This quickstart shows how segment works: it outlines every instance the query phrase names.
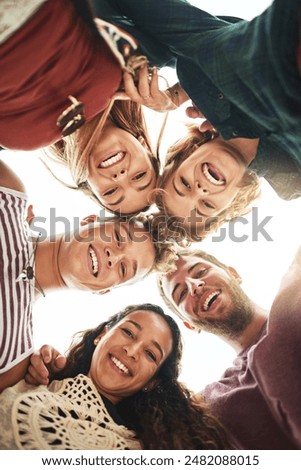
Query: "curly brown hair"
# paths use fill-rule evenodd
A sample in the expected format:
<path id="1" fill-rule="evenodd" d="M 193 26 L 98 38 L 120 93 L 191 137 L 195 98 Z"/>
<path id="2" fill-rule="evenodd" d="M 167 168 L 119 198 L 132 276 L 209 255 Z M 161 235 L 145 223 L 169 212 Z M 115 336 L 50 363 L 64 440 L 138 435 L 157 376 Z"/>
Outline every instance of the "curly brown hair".
<path id="1" fill-rule="evenodd" d="M 217 230 L 220 226 L 234 218 L 248 213 L 251 209 L 250 204 L 260 196 L 260 180 L 256 173 L 247 169 L 240 183 L 240 190 L 232 202 L 231 206 L 222 211 L 218 216 L 208 218 L 200 233 L 198 228 L 191 223 L 189 224 L 184 223 L 182 219 L 177 217 L 176 214 L 171 214 L 165 204 L 165 194 L 164 187 L 171 176 L 186 159 L 200 146 L 217 138 L 219 134 L 215 131 L 208 131 L 204 133 L 200 131 L 198 125 L 190 125 L 186 136 L 178 141 L 169 148 L 167 155 L 163 173 L 160 177 L 158 183 L 159 188 L 156 192 L 155 197 L 155 202 L 161 214 L 166 214 L 168 218 L 172 218 L 172 223 L 167 223 L 167 229 L 170 224 L 173 229 L 170 235 L 181 241 L 184 237 L 191 241 L 200 241 L 213 232 Z"/>
<path id="2" fill-rule="evenodd" d="M 131 313 L 138 310 L 154 312 L 164 318 L 169 327 L 172 334 L 173 345 L 171 352 L 156 374 L 158 385 L 153 389 L 147 392 L 140 391 L 120 402 L 117 406 L 117 410 L 129 428 L 133 430 L 141 441 L 145 449 L 163 449 L 167 450 L 180 449 L 231 449 L 226 433 L 222 426 L 211 414 L 204 403 L 193 399 L 192 394 L 183 384 L 179 383 L 180 363 L 182 355 L 182 342 L 179 328 L 174 320 L 163 312 L 161 307 L 151 304 L 140 304 L 127 307 L 93 329 L 87 330 L 78 334 L 78 339 L 71 346 L 67 354 L 67 364 L 64 370 L 56 375 L 55 379 L 74 377 L 79 374 L 88 374 L 95 346 L 94 341 L 105 329 L 110 329 Z"/>

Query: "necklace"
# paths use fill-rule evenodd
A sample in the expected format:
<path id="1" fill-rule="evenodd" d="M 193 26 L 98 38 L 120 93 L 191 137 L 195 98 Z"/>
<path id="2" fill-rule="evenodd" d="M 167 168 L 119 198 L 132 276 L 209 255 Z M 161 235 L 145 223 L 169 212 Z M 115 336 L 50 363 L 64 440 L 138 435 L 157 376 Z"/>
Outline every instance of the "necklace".
<path id="1" fill-rule="evenodd" d="M 20 275 L 17 277 L 16 282 L 18 282 L 22 280 L 29 283 L 29 285 L 33 279 L 34 281 L 33 285 L 35 289 L 36 290 L 44 297 L 46 296 L 45 293 L 37 279 L 35 275 L 34 268 L 35 259 L 37 246 L 38 240 L 39 242 L 40 232 L 39 235 L 36 237 L 35 242 L 34 248 L 25 267 L 23 269 Z"/>

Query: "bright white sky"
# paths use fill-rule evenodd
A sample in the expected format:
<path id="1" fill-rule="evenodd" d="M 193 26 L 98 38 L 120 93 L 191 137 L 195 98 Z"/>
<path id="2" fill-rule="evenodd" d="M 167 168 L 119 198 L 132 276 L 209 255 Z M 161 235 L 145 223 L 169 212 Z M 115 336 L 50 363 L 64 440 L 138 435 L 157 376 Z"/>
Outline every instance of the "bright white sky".
<path id="1" fill-rule="evenodd" d="M 273 241 L 267 241 L 260 234 L 258 241 L 252 239 L 252 224 L 238 226 L 236 234 L 238 237 L 244 234 L 248 235 L 248 241 L 239 243 L 230 240 L 228 236 L 222 243 L 208 239 L 198 247 L 211 252 L 226 263 L 235 267 L 244 279 L 243 287 L 247 294 L 260 305 L 268 309 L 275 295 L 281 278 L 289 264 L 300 242 L 300 226 L 298 222 L 301 206 L 301 200 L 286 202 L 281 201 L 266 183 L 263 187 L 262 197 L 258 203 L 259 222 L 267 216 L 273 216 L 265 227 Z M 105 318 L 132 303 L 153 302 L 166 308 L 157 291 L 155 276 L 151 275 L 145 280 L 131 286 L 119 288 L 104 296 L 99 296 L 77 291 L 59 291 L 51 293 L 36 302 L 34 310 L 34 324 L 36 348 L 45 343 L 51 343 L 63 352 L 66 348 L 73 333 L 83 329 L 93 327 Z M 1 157 L 10 164 L 25 182 L 30 200 L 34 204 L 35 214 L 49 218 L 50 208 L 56 208 L 56 215 L 68 217 L 71 222 L 75 218 L 98 212 L 97 205 L 81 194 L 75 194 L 55 181 L 39 161 L 39 152 L 28 153 L 22 152 L 1 152 Z M 219 339 L 205 333 L 198 335 L 189 331 L 183 327 L 185 350 L 184 354 L 182 378 L 191 389 L 199 391 L 208 383 L 218 378 L 226 367 L 230 364 L 235 353 Z M 251 2 L 223 1 L 211 0 L 211 2 L 201 0 L 191 2 L 215 14 L 226 14 L 249 19 L 258 14 L 270 4 L 270 0 L 255 0 Z M 184 132 L 183 125 L 185 121 L 184 109 L 181 109 L 170 115 L 166 132 L 164 146 L 172 142 Z M 150 126 L 155 129 L 158 117 L 149 113 Z M 63 230 L 62 225 L 58 222 L 56 226 L 57 233 Z M 169 74 L 169 78 L 172 82 L 175 78 Z"/>

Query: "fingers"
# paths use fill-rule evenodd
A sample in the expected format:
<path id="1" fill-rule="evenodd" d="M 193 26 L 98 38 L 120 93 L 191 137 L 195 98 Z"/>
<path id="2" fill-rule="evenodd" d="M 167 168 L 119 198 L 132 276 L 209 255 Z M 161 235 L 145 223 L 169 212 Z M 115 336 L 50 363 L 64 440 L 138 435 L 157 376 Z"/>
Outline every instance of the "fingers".
<path id="1" fill-rule="evenodd" d="M 117 91 L 113 96 L 113 99 L 116 100 L 130 100 L 130 98 L 126 93 L 121 91 Z"/>
<path id="2" fill-rule="evenodd" d="M 57 372 L 63 369 L 66 365 L 67 360 L 66 357 L 60 354 L 55 358 L 54 365 L 55 371 Z"/>
<path id="3" fill-rule="evenodd" d="M 142 100 L 134 81 L 134 79 L 130 73 L 126 72 L 124 72 L 123 79 L 125 92 L 130 98 L 132 100 L 136 102 L 141 104 Z"/>
<path id="4" fill-rule="evenodd" d="M 30 384 L 35 385 L 43 384 L 46 385 L 48 384 L 52 374 L 57 372 L 61 370 L 65 367 L 66 363 L 66 358 L 59 353 L 56 349 L 48 345 L 44 345 L 37 351 L 32 354 L 29 367 L 27 373 L 25 377 L 25 381 Z"/>
<path id="5" fill-rule="evenodd" d="M 46 364 L 51 360 L 51 356 L 48 350 L 44 345 L 44 358 L 41 352 L 41 350 L 34 352 L 31 357 L 30 362 L 27 373 L 25 377 L 26 382 L 33 385 L 45 384 L 49 384 L 49 372 Z"/>
<path id="6" fill-rule="evenodd" d="M 139 71 L 138 79 L 139 78 L 138 84 L 135 83 L 132 75 L 126 72 L 124 74 L 124 83 L 125 93 L 129 96 L 131 100 L 137 103 L 159 112 L 165 112 L 176 108 L 167 92 L 159 89 L 159 75 L 156 67 L 154 67 L 151 76 L 149 73 L 148 68 L 145 64 Z"/>
<path id="7" fill-rule="evenodd" d="M 193 103 L 192 106 L 187 107 L 186 111 L 186 115 L 190 118 L 194 119 L 199 118 L 204 118 L 204 116 L 203 114 Z"/>
<path id="8" fill-rule="evenodd" d="M 201 132 L 212 131 L 214 130 L 214 128 L 212 124 L 207 120 L 206 120 L 199 125 L 199 129 Z"/>
<path id="9" fill-rule="evenodd" d="M 145 63 L 145 65 L 139 69 L 139 78 L 138 87 L 139 93 L 143 99 L 148 99 L 150 96 L 149 76 L 148 72 L 148 68 Z"/>
<path id="10" fill-rule="evenodd" d="M 124 73 L 124 84 L 126 95 L 130 97 L 132 100 L 141 104 L 144 104 L 144 102 L 151 98 L 152 93 L 151 92 L 151 85 L 148 68 L 146 64 L 140 68 L 138 75 L 138 85 L 135 84 L 133 76 L 127 72 Z"/>
<path id="11" fill-rule="evenodd" d="M 159 80 L 158 71 L 157 67 L 153 67 L 153 71 L 150 82 L 150 92 L 151 96 L 155 99 L 159 99 L 162 94 L 161 90 L 159 88 Z"/>

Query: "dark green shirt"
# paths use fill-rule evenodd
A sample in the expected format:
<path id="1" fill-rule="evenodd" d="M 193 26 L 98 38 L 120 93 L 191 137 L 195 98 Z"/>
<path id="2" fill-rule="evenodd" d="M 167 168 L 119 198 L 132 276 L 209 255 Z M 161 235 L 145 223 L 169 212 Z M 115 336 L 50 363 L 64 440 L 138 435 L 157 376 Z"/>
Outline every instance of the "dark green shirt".
<path id="1" fill-rule="evenodd" d="M 266 178 L 282 198 L 289 199 L 301 196 L 301 79 L 298 73 L 295 56 L 300 32 L 300 12 L 301 0 L 277 0 L 262 14 L 250 21 L 229 17 L 217 17 L 195 7 L 183 0 L 94 0 L 97 15 L 128 30 L 138 39 L 142 51 L 146 54 L 153 65 L 175 67 L 181 85 L 195 104 L 225 139 L 240 137 L 260 139 L 257 155 L 251 166 L 259 175 Z"/>

